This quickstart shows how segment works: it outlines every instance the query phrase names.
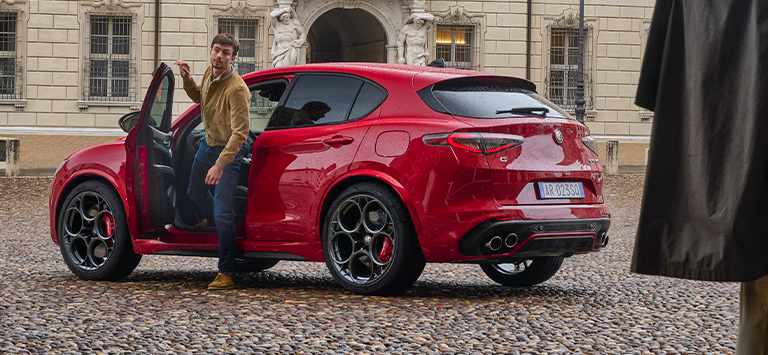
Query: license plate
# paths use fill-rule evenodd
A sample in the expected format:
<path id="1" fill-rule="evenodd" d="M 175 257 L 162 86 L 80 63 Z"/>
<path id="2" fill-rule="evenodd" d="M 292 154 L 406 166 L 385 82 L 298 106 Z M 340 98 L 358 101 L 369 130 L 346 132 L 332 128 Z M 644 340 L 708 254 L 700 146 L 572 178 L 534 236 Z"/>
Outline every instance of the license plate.
<path id="1" fill-rule="evenodd" d="M 537 182 L 540 198 L 545 199 L 572 199 L 585 198 L 582 182 Z"/>

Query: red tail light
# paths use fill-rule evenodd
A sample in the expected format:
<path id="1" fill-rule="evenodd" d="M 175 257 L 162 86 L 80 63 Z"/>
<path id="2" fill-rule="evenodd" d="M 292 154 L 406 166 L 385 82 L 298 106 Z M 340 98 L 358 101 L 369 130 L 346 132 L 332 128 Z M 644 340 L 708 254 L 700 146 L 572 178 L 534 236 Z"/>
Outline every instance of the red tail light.
<path id="1" fill-rule="evenodd" d="M 523 143 L 524 139 L 522 136 L 506 134 L 488 133 L 445 133 L 441 134 L 424 135 L 423 140 L 426 144 L 431 145 L 451 146 L 460 149 L 480 154 L 491 154 L 499 152 L 519 146 Z"/>

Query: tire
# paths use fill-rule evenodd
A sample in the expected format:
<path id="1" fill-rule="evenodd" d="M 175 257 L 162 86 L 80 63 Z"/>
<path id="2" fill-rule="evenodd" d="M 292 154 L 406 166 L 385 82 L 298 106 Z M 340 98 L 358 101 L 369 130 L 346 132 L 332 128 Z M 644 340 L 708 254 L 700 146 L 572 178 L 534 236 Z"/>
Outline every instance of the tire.
<path id="1" fill-rule="evenodd" d="M 481 264 L 481 268 L 486 275 L 494 281 L 504 286 L 519 287 L 526 287 L 535 285 L 546 281 L 556 274 L 563 262 L 564 257 L 541 257 L 524 260 L 518 263 L 486 264 Z"/>
<path id="2" fill-rule="evenodd" d="M 326 264 L 335 280 L 346 289 L 352 292 L 365 295 L 394 295 L 402 293 L 416 281 L 424 269 L 426 262 L 420 248 L 416 233 L 406 207 L 395 193 L 380 184 L 369 182 L 355 184 L 349 187 L 336 197 L 327 213 L 323 227 L 322 242 Z"/>
<path id="3" fill-rule="evenodd" d="M 77 276 L 85 280 L 110 281 L 120 279 L 128 275 L 136 268 L 142 256 L 134 252 L 124 207 L 119 195 L 111 186 L 99 181 L 86 181 L 76 186 L 66 197 L 58 219 L 58 241 L 63 258 L 70 270 Z"/>
<path id="4" fill-rule="evenodd" d="M 235 268 L 236 272 L 241 273 L 259 272 L 270 268 L 278 264 L 280 260 L 276 259 L 245 258 L 236 258 L 235 263 Z"/>

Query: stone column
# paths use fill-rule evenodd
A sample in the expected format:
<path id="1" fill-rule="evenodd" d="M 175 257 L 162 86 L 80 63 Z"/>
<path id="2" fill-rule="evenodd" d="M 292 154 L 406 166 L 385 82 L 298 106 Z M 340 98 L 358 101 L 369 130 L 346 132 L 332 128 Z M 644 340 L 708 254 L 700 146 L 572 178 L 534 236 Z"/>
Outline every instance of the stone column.
<path id="1" fill-rule="evenodd" d="M 387 57 L 387 63 L 397 63 L 397 45 L 386 45 Z"/>
<path id="2" fill-rule="evenodd" d="M 415 0 L 409 5 L 411 12 L 411 14 L 416 13 L 424 13 L 426 9 L 426 1 L 424 0 Z"/>
<path id="3" fill-rule="evenodd" d="M 302 64 L 306 64 L 308 43 L 305 40 L 305 42 L 301 47 L 299 53 L 298 59 L 298 63 L 296 63 L 300 65 Z"/>
<path id="4" fill-rule="evenodd" d="M 19 165 L 20 149 L 19 140 L 15 138 L 0 138 L 6 142 L 6 163 L 5 174 L 7 177 L 18 176 L 19 174 Z"/>
<path id="5" fill-rule="evenodd" d="M 290 8 L 292 4 L 293 0 L 276 0 L 277 5 L 278 3 L 278 8 Z"/>
<path id="6" fill-rule="evenodd" d="M 609 140 L 606 144 L 606 158 L 607 162 L 605 168 L 605 173 L 609 175 L 618 174 L 618 166 L 619 142 L 616 140 Z"/>

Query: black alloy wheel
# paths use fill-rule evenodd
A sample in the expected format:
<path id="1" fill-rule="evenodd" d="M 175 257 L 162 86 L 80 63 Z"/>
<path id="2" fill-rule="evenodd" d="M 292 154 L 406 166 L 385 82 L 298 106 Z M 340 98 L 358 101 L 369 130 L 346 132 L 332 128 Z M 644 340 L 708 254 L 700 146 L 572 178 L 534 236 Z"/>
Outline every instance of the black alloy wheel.
<path id="1" fill-rule="evenodd" d="M 395 295 L 403 292 L 415 282 L 421 274 L 426 263 L 420 248 L 414 228 L 406 207 L 394 192 L 378 183 L 366 182 L 350 186 L 337 196 L 326 215 L 322 236 L 323 250 L 327 266 L 336 281 L 345 288 L 355 293 L 369 295 Z"/>
<path id="2" fill-rule="evenodd" d="M 121 199 L 111 186 L 99 181 L 86 181 L 75 187 L 68 195 L 61 208 L 58 220 L 58 239 L 61 252 L 68 267 L 77 276 L 86 280 L 118 280 L 128 275 L 136 268 L 142 256 L 134 252 L 128 227 L 125 210 Z"/>

